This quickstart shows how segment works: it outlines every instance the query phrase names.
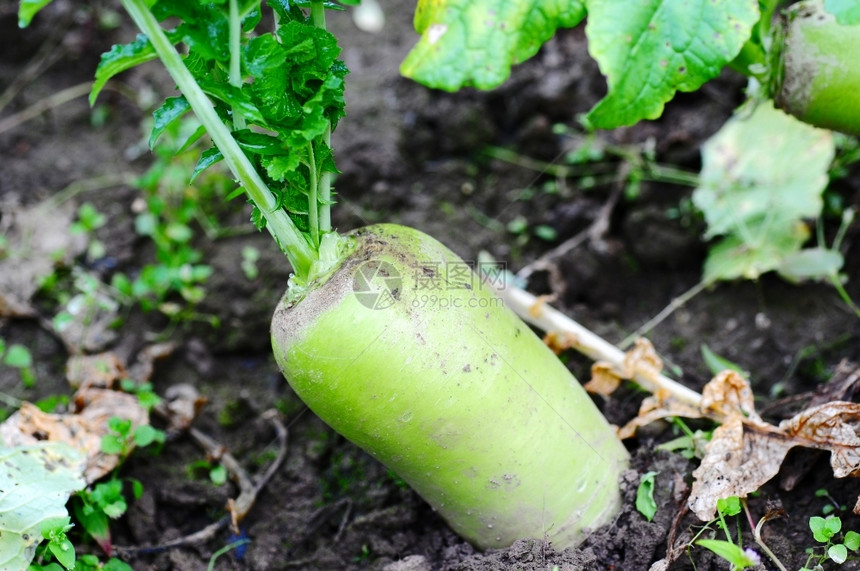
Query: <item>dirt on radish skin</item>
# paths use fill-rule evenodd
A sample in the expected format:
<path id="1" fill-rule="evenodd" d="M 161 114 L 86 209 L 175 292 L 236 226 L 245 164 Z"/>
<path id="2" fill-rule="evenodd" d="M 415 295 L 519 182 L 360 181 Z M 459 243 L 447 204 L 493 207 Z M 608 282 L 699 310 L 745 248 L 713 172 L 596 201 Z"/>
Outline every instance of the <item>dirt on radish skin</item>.
<path id="1" fill-rule="evenodd" d="M 577 381 L 547 347 L 477 276 L 469 265 L 430 236 L 407 227 L 385 224 L 363 228 L 351 234 L 355 247 L 331 277 L 294 303 L 286 294 L 271 320 L 274 355 L 292 388 L 320 418 L 389 467 L 420 493 L 458 533 L 481 548 L 502 548 L 521 538 L 545 539 L 562 550 L 583 540 L 586 530 L 606 524 L 619 509 L 618 483 L 628 452 Z"/>

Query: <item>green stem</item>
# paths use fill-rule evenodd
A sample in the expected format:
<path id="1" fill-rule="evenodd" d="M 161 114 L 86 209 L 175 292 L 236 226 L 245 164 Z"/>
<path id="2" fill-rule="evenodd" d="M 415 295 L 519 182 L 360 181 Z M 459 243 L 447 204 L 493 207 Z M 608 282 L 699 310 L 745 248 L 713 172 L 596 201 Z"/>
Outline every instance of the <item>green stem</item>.
<path id="1" fill-rule="evenodd" d="M 319 203 L 318 194 L 319 186 L 317 174 L 317 169 L 314 151 L 313 142 L 308 142 L 308 164 L 310 179 L 309 183 L 308 202 L 308 216 L 312 242 L 317 247 L 319 247 L 320 239 Z"/>
<path id="2" fill-rule="evenodd" d="M 123 6 L 143 33 L 148 37 L 160 59 L 220 151 L 230 169 L 242 185 L 253 203 L 258 207 L 266 221 L 266 227 L 286 254 L 296 274 L 301 277 L 307 276 L 312 264 L 318 255 L 283 209 L 279 208 L 275 197 L 218 116 L 213 106 L 184 64 L 181 57 L 167 37 L 156 19 L 147 7 L 144 0 L 122 0 Z"/>
<path id="3" fill-rule="evenodd" d="M 661 182 L 675 184 L 682 186 L 697 187 L 700 182 L 698 175 L 691 172 L 660 164 L 654 163 L 645 168 L 644 178 L 656 182 Z"/>
<path id="4" fill-rule="evenodd" d="M 860 308 L 853 300 L 850 295 L 844 287 L 838 274 L 834 273 L 828 276 L 832 284 L 843 301 L 859 318 L 860 316 Z"/>
<path id="5" fill-rule="evenodd" d="M 761 45 L 755 41 L 749 40 L 744 45 L 736 58 L 729 63 L 729 67 L 738 72 L 748 77 L 754 77 L 761 83 L 766 85 L 768 80 L 766 68 L 767 59 L 767 55 Z"/>
<path id="6" fill-rule="evenodd" d="M 332 173 L 326 172 L 321 172 L 319 178 L 318 185 L 319 223 L 319 231 L 322 233 L 330 232 L 332 228 L 331 221 L 331 187 Z M 320 0 L 313 0 L 311 3 L 311 17 L 314 26 L 321 29 L 326 29 L 326 23 L 324 2 Z M 323 135 L 323 141 L 327 148 L 331 149 L 331 125 L 330 121 Z"/>
<path id="7" fill-rule="evenodd" d="M 482 151 L 485 155 L 511 164 L 560 178 L 584 177 L 588 176 L 594 178 L 605 170 L 613 173 L 604 179 L 608 182 L 618 179 L 615 173 L 617 165 L 608 163 L 592 163 L 572 166 L 549 163 L 521 155 L 511 150 L 499 147 L 490 147 Z M 694 173 L 658 163 L 648 161 L 644 162 L 639 156 L 620 147 L 608 146 L 605 150 L 610 154 L 628 161 L 642 173 L 642 180 L 670 183 L 684 186 L 697 187 L 699 183 L 698 175 Z"/>
<path id="8" fill-rule="evenodd" d="M 238 6 L 238 0 L 230 0 L 229 5 L 229 46 L 230 56 L 229 79 L 230 84 L 235 87 L 241 87 L 242 78 L 241 75 L 241 57 L 240 49 L 242 26 Z M 246 128 L 246 122 L 244 116 L 233 106 L 233 121 L 234 129 L 238 130 Z"/>

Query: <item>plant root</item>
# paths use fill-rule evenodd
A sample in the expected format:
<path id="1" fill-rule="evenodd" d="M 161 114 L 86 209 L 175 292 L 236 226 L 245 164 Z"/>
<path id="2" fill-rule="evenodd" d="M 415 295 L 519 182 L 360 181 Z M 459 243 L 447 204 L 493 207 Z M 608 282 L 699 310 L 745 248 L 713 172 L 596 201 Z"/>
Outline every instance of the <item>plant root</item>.
<path id="1" fill-rule="evenodd" d="M 546 332 L 554 332 L 564 334 L 569 340 L 569 346 L 595 361 L 605 361 L 618 370 L 624 370 L 625 353 L 618 348 L 575 321 L 528 292 L 509 284 L 505 287 L 496 291 L 509 307 L 525 321 Z M 634 380 L 653 394 L 670 395 L 679 402 L 697 408 L 701 405 L 702 397 L 699 393 L 661 374 L 646 375 L 636 370 Z"/>

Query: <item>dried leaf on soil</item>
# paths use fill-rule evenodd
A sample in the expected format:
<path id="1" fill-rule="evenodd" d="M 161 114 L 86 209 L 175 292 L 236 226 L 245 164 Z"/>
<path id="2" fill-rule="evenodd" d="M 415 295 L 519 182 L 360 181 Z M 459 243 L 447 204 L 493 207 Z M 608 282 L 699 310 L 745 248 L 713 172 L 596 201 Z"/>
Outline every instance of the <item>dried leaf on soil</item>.
<path id="1" fill-rule="evenodd" d="M 87 388 L 91 387 L 112 388 L 115 382 L 126 377 L 125 365 L 112 351 L 95 355 L 79 355 L 70 357 L 67 361 L 66 368 L 66 378 L 72 388 Z"/>
<path id="2" fill-rule="evenodd" d="M 633 348 L 625 353 L 623 361 L 619 367 L 605 361 L 595 362 L 592 366 L 592 379 L 585 384 L 586 391 L 607 396 L 617 389 L 620 384 L 621 380 L 631 380 L 639 377 L 653 381 L 660 375 L 663 367 L 662 361 L 650 341 L 644 338 L 639 338 Z"/>
<path id="3" fill-rule="evenodd" d="M 732 418 L 739 415 L 752 419 L 760 420 L 754 409 L 754 396 L 747 380 L 736 371 L 724 370 L 703 387 L 701 409 L 706 415 L 719 418 Z"/>
<path id="4" fill-rule="evenodd" d="M 705 455 L 700 465 L 693 473 L 694 481 L 689 501 L 691 510 L 704 521 L 714 518 L 717 500 L 731 496 L 746 497 L 777 474 L 788 451 L 797 445 L 831 452 L 831 465 L 835 477 L 859 476 L 860 470 L 860 403 L 837 401 L 810 406 L 776 426 L 763 421 L 755 411 L 752 391 L 747 380 L 735 371 L 723 371 L 705 386 L 701 405 L 698 409 L 657 395 L 644 400 L 638 416 L 618 431 L 622 438 L 632 435 L 639 426 L 667 417 L 708 418 L 721 423 L 705 448 Z"/>
<path id="5" fill-rule="evenodd" d="M 607 397 L 614 393 L 620 385 L 622 380 L 613 366 L 605 362 L 597 362 L 592 365 L 591 370 L 591 379 L 584 384 L 584 388 L 590 393 Z"/>
<path id="6" fill-rule="evenodd" d="M 5 245 L 0 251 L 0 317 L 30 317 L 36 314 L 29 302 L 40 286 L 43 279 L 53 273 L 55 266 L 59 264 L 67 265 L 87 248 L 84 235 L 72 235 L 70 229 L 75 213 L 74 205 L 68 204 L 49 208 L 44 205 L 24 208 L 3 204 L 0 219 L 0 235 L 5 236 Z"/>
<path id="7" fill-rule="evenodd" d="M 0 443 L 9 446 L 19 446 L 46 440 L 64 442 L 85 453 L 87 457 L 86 479 L 89 484 L 115 468 L 119 462 L 118 456 L 104 453 L 101 448 L 102 437 L 109 434 L 108 421 L 114 417 L 132 421 L 132 429 L 149 424 L 149 413 L 141 405 L 137 396 L 112 389 L 121 379 L 130 378 L 138 383 L 148 382 L 152 374 L 155 360 L 168 356 L 175 349 L 171 343 L 150 345 L 141 350 L 134 365 L 128 368 L 122 359 L 110 352 L 93 355 L 74 355 L 67 360 L 66 375 L 71 386 L 78 389 L 74 396 L 75 412 L 67 414 L 44 413 L 34 405 L 27 403 L 0 425 Z M 177 399 L 181 404 L 169 405 L 180 408 L 181 426 L 187 427 L 199 411 L 203 400 L 198 397 L 194 399 Z"/>
<path id="8" fill-rule="evenodd" d="M 704 522 L 713 518 L 718 500 L 732 496 L 745 497 L 760 487 L 777 473 L 786 454 L 795 444 L 766 432 L 757 432 L 749 429 L 741 416 L 733 416 L 715 430 L 712 437 L 705 450 L 705 455 L 699 467 L 693 472 L 694 480 L 689 502 L 691 510 Z"/>
<path id="9" fill-rule="evenodd" d="M 165 392 L 165 400 L 157 406 L 155 410 L 168 421 L 167 431 L 171 432 L 187 430 L 198 415 L 207 401 L 192 384 L 181 383 L 170 386 Z"/>
<path id="10" fill-rule="evenodd" d="M 793 417 L 780 423 L 779 428 L 795 440 L 796 444 L 831 452 L 831 466 L 836 477 L 860 476 L 860 437 L 857 432 L 860 428 L 860 403 L 836 401 L 810 408 L 802 411 Z"/>
<path id="11" fill-rule="evenodd" d="M 103 453 L 101 449 L 102 437 L 109 433 L 108 422 L 111 417 L 118 417 L 132 421 L 132 428 L 149 424 L 148 412 L 140 406 L 136 396 L 108 389 L 90 388 L 79 391 L 76 395 L 77 412 L 73 414 L 59 414 L 45 413 L 31 403 L 24 403 L 21 408 L 0 425 L 0 444 L 9 447 L 33 445 L 42 441 L 63 442 L 85 453 L 87 457 L 85 474 L 86 482 L 92 483 L 115 468 L 120 460 L 117 456 Z"/>
<path id="12" fill-rule="evenodd" d="M 167 358 L 173 353 L 176 348 L 175 344 L 171 343 L 159 343 L 144 347 L 137 355 L 135 362 L 127 367 L 128 373 L 128 377 L 134 380 L 138 383 L 144 383 L 149 381 L 153 375 L 155 362 Z"/>

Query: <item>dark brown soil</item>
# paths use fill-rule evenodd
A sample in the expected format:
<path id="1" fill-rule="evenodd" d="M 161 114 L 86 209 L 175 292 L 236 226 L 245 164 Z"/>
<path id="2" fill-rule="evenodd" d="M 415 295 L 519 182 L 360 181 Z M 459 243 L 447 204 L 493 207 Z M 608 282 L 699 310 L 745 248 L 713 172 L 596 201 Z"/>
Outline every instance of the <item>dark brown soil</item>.
<path id="1" fill-rule="evenodd" d="M 331 431 L 297 400 L 279 373 L 269 350 L 268 322 L 290 270 L 267 234 L 250 233 L 205 243 L 207 262 L 216 268 L 199 311 L 220 317 L 220 329 L 194 323 L 166 331 L 179 349 L 157 367 L 153 382 L 160 393 L 178 383 L 192 383 L 209 401 L 195 426 L 221 442 L 255 474 L 272 458 L 273 433 L 261 413 L 276 407 L 290 428 L 287 460 L 264 490 L 240 529 L 250 543 L 218 557 L 214 569 L 427 570 L 644 570 L 666 555 L 669 540 L 692 537 L 702 525 L 683 507 L 695 462 L 653 448 L 676 435 L 668 425 L 653 425 L 628 443 L 635 462 L 623 481 L 625 508 L 614 523 L 597 531 L 578 549 L 557 553 L 539 541 L 524 540 L 501 552 L 479 553 L 449 530 L 427 505 L 381 465 Z M 584 192 L 573 183 L 553 194 L 539 190 L 552 176 L 489 158 L 482 150 L 491 145 L 510 147 L 522 156 L 556 163 L 573 142 L 554 133 L 556 122 L 576 128 L 576 117 L 600 98 L 605 87 L 595 63 L 588 57 L 582 28 L 560 33 L 533 60 L 515 69 L 511 80 L 494 92 L 448 94 L 431 91 L 398 76 L 398 65 L 415 39 L 408 0 L 380 0 L 389 21 L 379 36 L 357 31 L 346 14 L 330 16 L 331 27 L 341 38 L 349 75 L 347 115 L 334 137 L 340 170 L 335 226 L 344 230 L 379 221 L 399 222 L 428 232 L 471 261 L 484 249 L 515 271 L 594 222 L 616 187 L 608 183 Z M 842 360 L 860 362 L 860 322 L 829 285 L 793 285 L 767 276 L 755 282 L 721 284 L 696 296 L 648 336 L 687 385 L 700 389 L 709 377 L 699 350 L 702 343 L 749 371 L 762 409 L 776 398 L 808 393 L 827 380 Z M 556 305 L 605 338 L 617 343 L 699 281 L 705 251 L 696 215 L 669 216 L 692 190 L 664 184 L 644 183 L 639 197 L 618 201 L 602 239 L 586 242 L 557 260 L 558 277 L 538 272 L 529 286 L 536 293 L 558 292 Z M 157 65 L 126 73 L 121 80 L 138 102 L 111 90 L 100 98 L 106 121 L 94 126 L 85 98 L 78 98 L 0 134 L 0 210 L 45 199 L 71 183 L 117 172 L 143 173 L 150 160 L 141 123 L 149 111 L 144 95 L 165 92 L 171 85 Z M 24 33 L 16 27 L 15 2 L 0 0 L 0 92 L 27 74 L 46 42 L 56 42 L 57 59 L 25 83 L 1 114 L 4 118 L 62 89 L 90 79 L 102 50 L 133 37 L 128 27 L 104 30 L 96 22 L 117 9 L 112 2 L 87 3 L 59 0 Z M 239 492 L 231 485 L 216 487 L 204 478 L 189 476 L 188 466 L 205 456 L 186 436 L 169 441 L 160 454 L 136 453 L 122 473 L 143 483 L 145 493 L 113 527 L 117 546 L 155 546 L 196 531 L 223 516 L 227 500 Z M 807 522 L 829 502 L 814 492 L 824 488 L 843 507 L 844 529 L 860 529 L 860 519 L 850 513 L 859 493 L 856 481 L 834 480 L 826 456 L 800 450 L 791 455 L 800 482 L 787 491 L 778 476 L 748 502 L 755 521 L 773 505 L 781 505 L 787 515 L 764 526 L 763 538 L 788 569 L 800 569 L 813 542 Z M 696 172 L 699 144 L 719 128 L 742 98 L 743 79 L 727 73 L 695 94 L 682 94 L 668 105 L 663 119 L 597 136 L 617 144 L 653 144 L 658 161 Z M 64 391 L 62 345 L 32 320 L 0 320 L 0 337 L 29 346 L 35 355 L 38 384 L 25 390 L 14 371 L 0 367 L 0 391 L 28 401 Z M 130 273 L 152 258 L 152 250 L 133 233 L 131 205 L 138 191 L 121 185 L 81 194 L 109 216 L 110 224 L 98 231 L 115 266 L 101 270 L 107 278 L 114 268 Z M 201 546 L 139 552 L 127 560 L 137 570 L 204 570 L 214 553 L 235 539 L 224 532 Z M 166 329 L 165 320 L 136 310 L 128 314 L 111 349 L 127 359 Z M 624 423 L 634 415 L 642 395 L 629 388 L 599 404 L 613 423 Z M 641 474 L 657 471 L 657 514 L 650 523 L 633 507 Z M 688 547 L 669 569 L 728 570 L 730 565 L 701 548 Z M 860 270 L 854 226 L 847 235 L 847 290 L 860 300 Z M 261 250 L 260 277 L 250 282 L 238 268 L 246 244 Z M 848 204 L 858 203 L 857 171 L 836 189 Z M 588 362 L 571 354 L 568 362 L 580 378 L 587 378 Z M 549 242 L 533 234 L 538 224 L 552 227 L 558 236 Z M 506 224 L 524 216 L 528 230 L 515 236 Z M 748 523 L 741 521 L 745 546 L 755 547 Z M 764 557 L 759 569 L 776 568 Z M 855 561 L 842 568 L 860 569 Z"/>

